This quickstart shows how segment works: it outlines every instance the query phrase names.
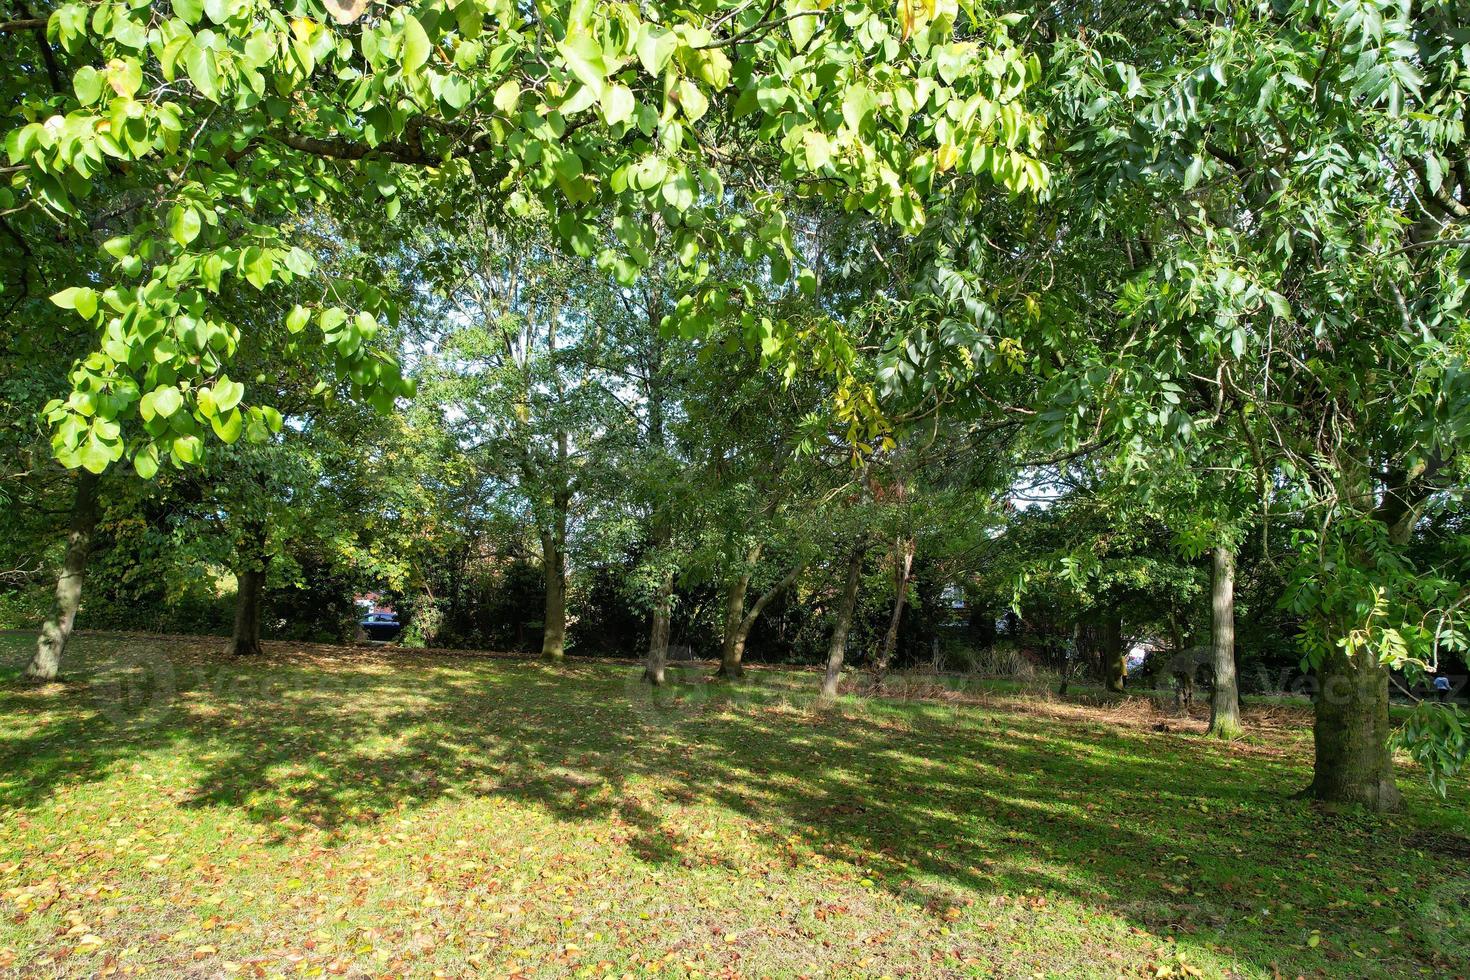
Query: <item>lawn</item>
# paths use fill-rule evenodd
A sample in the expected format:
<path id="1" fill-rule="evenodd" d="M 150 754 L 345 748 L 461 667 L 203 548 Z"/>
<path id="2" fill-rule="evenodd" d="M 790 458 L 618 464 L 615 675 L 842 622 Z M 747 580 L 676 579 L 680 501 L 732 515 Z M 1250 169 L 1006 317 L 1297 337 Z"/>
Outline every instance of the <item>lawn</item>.
<path id="1" fill-rule="evenodd" d="M 1441 802 L 1407 769 L 1404 812 L 1389 818 L 1324 813 L 1287 795 L 1308 780 L 1310 736 L 1298 707 L 1254 714 L 1245 743 L 1211 745 L 1149 702 L 1098 706 L 1009 691 L 925 701 L 848 697 L 826 708 L 811 701 L 814 674 L 761 671 L 739 688 L 686 681 L 653 697 L 630 665 L 415 656 L 272 644 L 259 662 L 219 657 L 221 642 L 86 635 L 74 641 L 71 682 L 37 689 L 16 684 L 30 641 L 0 636 L 0 971 L 26 975 L 297 976 L 1135 976 L 1456 975 L 1470 971 L 1470 815 L 1463 781 Z"/>

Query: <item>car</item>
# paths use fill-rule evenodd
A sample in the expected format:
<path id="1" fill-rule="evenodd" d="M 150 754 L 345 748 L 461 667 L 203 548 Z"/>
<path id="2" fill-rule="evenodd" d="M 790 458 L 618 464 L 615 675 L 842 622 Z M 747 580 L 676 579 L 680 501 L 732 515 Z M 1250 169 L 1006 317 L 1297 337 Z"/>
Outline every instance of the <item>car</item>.
<path id="1" fill-rule="evenodd" d="M 358 622 L 368 639 L 379 641 L 389 641 L 397 637 L 402 629 L 396 614 L 391 612 L 372 612 Z"/>

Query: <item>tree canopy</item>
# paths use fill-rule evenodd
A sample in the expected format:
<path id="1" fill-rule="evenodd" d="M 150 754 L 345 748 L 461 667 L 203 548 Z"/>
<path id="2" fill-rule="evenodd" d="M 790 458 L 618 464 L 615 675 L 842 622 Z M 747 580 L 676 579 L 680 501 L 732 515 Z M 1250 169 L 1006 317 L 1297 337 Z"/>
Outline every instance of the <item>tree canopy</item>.
<path id="1" fill-rule="evenodd" d="M 543 654 L 640 645 L 650 682 L 662 684 L 671 649 L 719 649 L 722 674 L 738 678 L 747 643 L 780 657 L 823 661 L 834 693 L 853 649 L 876 674 L 932 656 L 962 594 L 983 634 L 1000 620 L 1064 672 L 1085 654 L 1106 687 L 1122 690 L 1124 639 L 1210 646 L 1217 691 L 1236 671 L 1236 583 L 1252 658 L 1296 664 L 1319 685 L 1315 795 L 1387 808 L 1396 802 L 1390 744 L 1405 746 L 1442 786 L 1470 750 L 1458 709 L 1424 704 L 1407 727 L 1390 724 L 1390 686 L 1413 685 L 1467 648 L 1463 513 L 1470 425 L 1467 116 L 1470 50 L 1453 0 L 1185 0 L 1109 10 L 1090 3 L 810 0 L 454 2 L 110 0 L 4 10 L 3 293 L 8 319 L 0 399 L 8 413 L 0 494 L 28 505 L 23 550 L 69 535 L 44 673 L 55 673 L 91 550 L 200 527 L 192 559 L 236 578 L 236 648 L 247 653 L 287 578 L 325 582 L 345 615 L 359 591 L 396 594 L 419 642 L 540 643 Z"/>

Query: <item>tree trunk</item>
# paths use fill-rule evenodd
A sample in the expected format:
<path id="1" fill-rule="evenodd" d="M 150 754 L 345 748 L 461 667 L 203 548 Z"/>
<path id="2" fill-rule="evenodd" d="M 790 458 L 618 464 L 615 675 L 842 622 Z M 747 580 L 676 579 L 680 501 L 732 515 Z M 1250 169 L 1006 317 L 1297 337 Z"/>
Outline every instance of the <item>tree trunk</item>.
<path id="1" fill-rule="evenodd" d="M 905 607 L 914 558 L 915 543 L 912 538 L 897 541 L 894 554 L 895 565 L 894 574 L 895 596 L 894 606 L 889 625 L 884 637 L 877 662 L 876 669 L 880 679 L 887 670 L 896 647 L 902 615 Z"/>
<path id="2" fill-rule="evenodd" d="M 266 549 L 268 531 L 263 520 L 253 520 L 248 524 L 242 544 L 243 559 L 237 571 L 237 593 L 233 634 L 230 651 L 235 656 L 261 656 L 262 599 L 269 559 Z"/>
<path id="3" fill-rule="evenodd" d="M 1212 584 L 1212 612 L 1213 686 L 1209 734 L 1221 739 L 1235 739 L 1242 735 L 1234 644 L 1234 592 L 1235 562 L 1232 548 L 1221 544 L 1214 549 Z"/>
<path id="4" fill-rule="evenodd" d="M 36 651 L 24 673 L 26 680 L 51 681 L 58 677 L 63 656 L 81 600 L 92 536 L 97 522 L 99 476 L 83 469 L 78 477 L 64 560 L 56 585 L 53 612 L 43 625 L 37 641 Z"/>
<path id="5" fill-rule="evenodd" d="M 542 657 L 559 662 L 565 656 L 566 610 L 565 553 L 555 533 L 542 533 L 545 600 Z"/>
<path id="6" fill-rule="evenodd" d="M 747 637 L 764 608 L 783 590 L 792 584 L 799 576 L 804 566 L 798 563 L 756 600 L 748 611 L 743 610 L 743 603 L 748 587 L 750 575 L 746 574 L 743 582 L 732 582 L 727 598 L 727 610 L 726 629 L 722 645 L 721 664 L 717 676 L 733 679 L 743 676 L 743 655 Z M 738 588 L 738 602 L 735 594 Z"/>
<path id="7" fill-rule="evenodd" d="M 656 687 L 665 683 L 665 671 L 669 638 L 674 577 L 673 572 L 667 571 L 660 585 L 652 613 L 646 666 L 643 679 Z"/>
<path id="8" fill-rule="evenodd" d="M 721 651 L 721 663 L 716 676 L 729 679 L 737 679 L 743 675 L 742 661 L 747 632 L 742 628 L 745 618 L 744 604 L 751 576 L 748 566 L 742 573 L 732 580 L 727 588 L 725 621 Z"/>
<path id="9" fill-rule="evenodd" d="M 1307 794 L 1324 802 L 1360 804 L 1376 811 L 1395 809 L 1401 799 L 1395 783 L 1388 740 L 1391 730 L 1389 718 L 1389 671 L 1365 653 L 1354 656 L 1334 647 L 1319 668 L 1318 675 L 1321 686 L 1316 698 L 1314 727 L 1315 747 L 1314 777 Z"/>
<path id="10" fill-rule="evenodd" d="M 1100 625 L 1099 643 L 1104 682 L 1107 690 L 1114 692 L 1123 692 L 1126 670 L 1121 628 L 1121 612 L 1109 611 L 1103 614 Z"/>
<path id="11" fill-rule="evenodd" d="M 845 585 L 837 611 L 821 693 L 824 698 L 836 698 L 844 660 L 848 635 L 853 621 L 861 577 L 861 569 L 865 549 L 859 547 L 854 550 L 848 564 Z"/>
<path id="12" fill-rule="evenodd" d="M 1314 777 L 1305 794 L 1331 804 L 1359 804 L 1376 811 L 1394 810 L 1400 803 L 1388 740 L 1391 733 L 1389 714 L 1389 671 L 1369 650 L 1352 653 L 1333 643 L 1318 668 L 1319 689 L 1314 706 Z M 1421 506 L 1434 488 L 1428 481 L 1411 479 L 1402 471 L 1391 474 L 1375 514 L 1387 527 L 1389 541 L 1401 549 L 1410 542 Z M 1358 500 L 1366 507 L 1371 504 L 1372 492 L 1365 489 Z M 1342 623 L 1331 635 L 1348 636 L 1349 628 Z M 1354 485 L 1369 486 L 1362 477 Z"/>

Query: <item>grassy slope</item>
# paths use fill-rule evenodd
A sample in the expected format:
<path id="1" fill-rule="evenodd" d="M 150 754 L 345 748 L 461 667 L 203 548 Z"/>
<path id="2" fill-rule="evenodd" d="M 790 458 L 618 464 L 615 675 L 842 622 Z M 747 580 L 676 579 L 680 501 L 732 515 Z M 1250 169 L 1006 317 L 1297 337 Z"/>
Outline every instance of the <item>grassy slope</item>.
<path id="1" fill-rule="evenodd" d="M 628 666 L 415 658 L 406 662 L 276 645 L 262 662 L 229 662 L 211 652 L 220 644 L 85 636 L 72 650 L 76 681 L 36 691 L 13 682 L 28 649 L 23 637 L 0 637 L 0 973 L 181 975 L 640 975 L 690 976 L 1126 975 L 1465 974 L 1470 936 L 1470 826 L 1463 783 L 1442 803 L 1406 773 L 1407 811 L 1390 819 L 1324 815 L 1285 795 L 1307 779 L 1308 734 L 1294 727 L 1258 731 L 1248 744 L 1226 747 L 1100 709 L 997 695 L 980 705 L 847 700 L 825 711 L 809 704 L 810 675 L 767 673 L 740 690 L 691 684 L 653 700 Z"/>

